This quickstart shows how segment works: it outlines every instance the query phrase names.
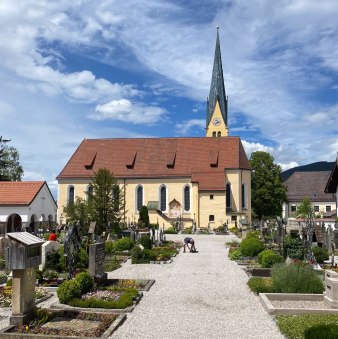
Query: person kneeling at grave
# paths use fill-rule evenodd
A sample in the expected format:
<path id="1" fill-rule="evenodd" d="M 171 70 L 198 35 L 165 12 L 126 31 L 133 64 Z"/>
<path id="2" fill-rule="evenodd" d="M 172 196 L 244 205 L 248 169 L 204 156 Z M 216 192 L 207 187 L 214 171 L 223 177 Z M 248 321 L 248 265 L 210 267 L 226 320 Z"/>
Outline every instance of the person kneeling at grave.
<path id="1" fill-rule="evenodd" d="M 198 251 L 196 250 L 194 240 L 190 237 L 186 237 L 184 240 L 184 251 L 182 252 L 186 252 L 186 246 L 187 246 L 190 252 L 195 253 Z M 189 246 L 190 243 L 190 248 Z"/>

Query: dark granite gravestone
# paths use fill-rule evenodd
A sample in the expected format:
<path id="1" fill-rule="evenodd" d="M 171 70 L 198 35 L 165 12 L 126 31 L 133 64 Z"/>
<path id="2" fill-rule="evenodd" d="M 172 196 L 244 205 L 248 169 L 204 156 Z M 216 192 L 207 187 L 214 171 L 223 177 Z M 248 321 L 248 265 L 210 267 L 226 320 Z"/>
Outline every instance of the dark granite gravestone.
<path id="1" fill-rule="evenodd" d="M 91 244 L 89 247 L 89 271 L 90 275 L 94 278 L 94 280 L 98 282 L 100 281 L 101 282 L 107 279 L 107 273 L 104 272 L 105 247 L 105 242 L 97 242 L 99 243 Z"/>

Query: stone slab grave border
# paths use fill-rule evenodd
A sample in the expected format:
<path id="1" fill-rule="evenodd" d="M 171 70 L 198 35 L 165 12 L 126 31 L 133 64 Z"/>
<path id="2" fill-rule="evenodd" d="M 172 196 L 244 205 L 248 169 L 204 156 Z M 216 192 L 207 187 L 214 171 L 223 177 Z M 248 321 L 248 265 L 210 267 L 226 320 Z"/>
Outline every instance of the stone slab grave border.
<path id="1" fill-rule="evenodd" d="M 303 301 L 324 302 L 324 294 L 304 294 L 282 293 L 259 293 L 259 299 L 264 308 L 268 314 L 273 315 L 288 315 L 311 314 L 338 314 L 338 309 L 334 309 L 329 307 L 324 309 L 320 308 L 278 308 L 273 305 L 271 301 Z"/>
<path id="2" fill-rule="evenodd" d="M 0 330 L 0 338 L 26 339 L 32 339 L 36 338 L 41 339 L 73 339 L 76 337 L 72 336 L 52 335 L 37 334 L 19 333 L 8 333 L 16 326 L 10 325 Z M 126 319 L 126 314 L 118 314 L 118 316 L 107 329 L 100 337 L 94 337 L 78 336 L 75 338 L 81 339 L 85 339 L 89 338 L 94 339 L 106 339 L 123 324 Z M 50 309 L 46 309 L 52 312 L 56 310 Z M 66 314 L 68 310 L 64 310 Z M 108 312 L 111 313 L 117 313 L 115 312 Z M 92 313 L 94 312 L 89 312 Z"/>
<path id="3" fill-rule="evenodd" d="M 116 282 L 126 280 L 136 280 L 145 282 L 145 286 L 142 288 L 138 288 L 139 291 L 144 291 L 148 292 L 152 286 L 155 282 L 155 280 L 153 279 L 147 280 L 149 279 L 108 279 L 106 283 L 106 285 L 113 284 Z"/>
<path id="4" fill-rule="evenodd" d="M 52 309 L 63 309 L 73 311 L 80 311 L 93 313 L 97 312 L 101 312 L 122 313 L 131 313 L 135 308 L 140 301 L 143 296 L 143 292 L 140 292 L 133 302 L 133 305 L 123 309 L 115 309 L 95 308 L 84 308 L 71 306 L 63 304 L 62 304 L 58 302 L 53 303 L 51 306 Z"/>

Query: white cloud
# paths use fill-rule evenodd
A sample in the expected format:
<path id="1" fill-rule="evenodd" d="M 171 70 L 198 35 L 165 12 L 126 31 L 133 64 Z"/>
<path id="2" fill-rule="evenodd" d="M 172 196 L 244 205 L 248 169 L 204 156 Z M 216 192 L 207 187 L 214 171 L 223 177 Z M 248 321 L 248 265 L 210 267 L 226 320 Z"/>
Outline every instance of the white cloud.
<path id="1" fill-rule="evenodd" d="M 105 104 L 97 105 L 95 109 L 95 113 L 89 115 L 88 117 L 95 120 L 104 120 L 108 119 L 117 120 L 134 124 L 143 124 L 154 125 L 159 123 L 164 120 L 167 113 L 167 111 L 161 107 L 149 106 L 144 105 L 141 103 L 133 103 L 128 100 L 124 99 L 118 100 L 113 100 Z"/>
<path id="2" fill-rule="evenodd" d="M 266 152 L 271 154 L 274 153 L 274 149 L 272 147 L 266 146 L 262 144 L 258 143 L 248 142 L 244 140 L 242 140 L 242 143 L 248 158 L 250 158 L 252 152 L 261 151 Z"/>
<path id="3" fill-rule="evenodd" d="M 201 119 L 190 119 L 192 120 L 188 120 L 181 122 L 183 123 L 177 123 L 175 127 L 176 133 L 178 135 L 182 136 L 191 135 L 192 129 L 203 130 L 204 130 L 205 126 L 205 120 Z"/>
<path id="4" fill-rule="evenodd" d="M 292 168 L 297 167 L 300 165 L 296 162 L 290 162 L 288 163 L 283 163 L 285 164 L 280 163 L 279 165 L 281 166 L 283 172 L 284 171 L 285 171 Z"/>

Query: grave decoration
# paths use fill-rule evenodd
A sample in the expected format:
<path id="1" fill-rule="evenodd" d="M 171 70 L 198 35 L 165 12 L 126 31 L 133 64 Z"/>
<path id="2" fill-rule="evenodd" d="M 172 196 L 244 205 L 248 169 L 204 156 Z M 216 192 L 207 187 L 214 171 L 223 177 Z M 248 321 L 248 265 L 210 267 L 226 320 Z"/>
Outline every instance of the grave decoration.
<path id="1" fill-rule="evenodd" d="M 64 253 L 66 264 L 68 275 L 71 279 L 74 273 L 76 259 L 81 247 L 81 240 L 79 236 L 78 229 L 78 227 L 79 226 L 75 225 L 70 228 L 64 240 Z"/>
<path id="2" fill-rule="evenodd" d="M 12 315 L 9 322 L 13 325 L 20 325 L 25 324 L 31 320 L 34 315 L 35 299 L 35 281 L 36 283 L 35 270 L 41 263 L 41 247 L 44 242 L 45 241 L 27 232 L 15 232 L 11 233 L 7 233 L 7 237 L 11 240 L 7 248 L 6 246 L 5 253 L 6 267 L 13 271 L 12 286 Z"/>

